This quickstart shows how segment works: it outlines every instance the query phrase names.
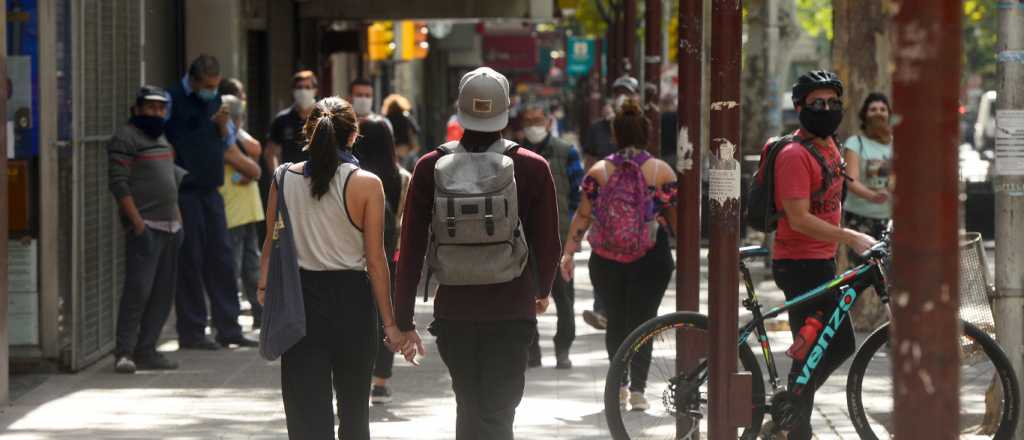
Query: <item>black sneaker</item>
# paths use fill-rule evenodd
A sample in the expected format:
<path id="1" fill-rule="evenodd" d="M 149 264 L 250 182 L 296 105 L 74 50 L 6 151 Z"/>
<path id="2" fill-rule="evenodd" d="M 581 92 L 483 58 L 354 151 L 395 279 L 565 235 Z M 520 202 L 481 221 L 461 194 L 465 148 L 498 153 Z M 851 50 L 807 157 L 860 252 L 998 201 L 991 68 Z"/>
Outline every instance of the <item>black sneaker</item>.
<path id="1" fill-rule="evenodd" d="M 389 387 L 385 386 L 374 385 L 371 390 L 371 403 L 374 405 L 378 405 L 387 404 L 392 402 L 392 395 Z"/>
<path id="2" fill-rule="evenodd" d="M 136 356 L 136 364 L 139 370 L 173 370 L 178 369 L 179 365 L 177 362 L 169 359 L 160 353 L 155 353 L 145 356 Z"/>
<path id="3" fill-rule="evenodd" d="M 571 369 L 573 365 L 568 353 L 569 352 L 557 352 L 556 355 L 556 364 L 555 369 Z"/>
<path id="4" fill-rule="evenodd" d="M 236 345 L 240 347 L 259 347 L 259 342 L 255 340 L 246 338 L 245 336 L 238 336 L 237 338 L 223 339 L 218 339 L 217 343 L 226 348 L 232 345 Z"/>
<path id="5" fill-rule="evenodd" d="M 198 350 L 209 350 L 213 351 L 218 350 L 222 347 L 208 338 L 205 337 L 195 342 L 187 343 L 183 342 L 179 342 L 179 346 L 181 349 Z"/>
<path id="6" fill-rule="evenodd" d="M 128 374 L 134 374 L 137 368 L 136 364 L 130 357 L 126 356 L 116 356 L 115 359 L 115 370 L 117 373 Z"/>
<path id="7" fill-rule="evenodd" d="M 586 310 L 581 314 L 585 322 L 592 327 L 599 330 L 605 330 L 607 327 L 607 318 L 603 313 L 595 311 Z"/>

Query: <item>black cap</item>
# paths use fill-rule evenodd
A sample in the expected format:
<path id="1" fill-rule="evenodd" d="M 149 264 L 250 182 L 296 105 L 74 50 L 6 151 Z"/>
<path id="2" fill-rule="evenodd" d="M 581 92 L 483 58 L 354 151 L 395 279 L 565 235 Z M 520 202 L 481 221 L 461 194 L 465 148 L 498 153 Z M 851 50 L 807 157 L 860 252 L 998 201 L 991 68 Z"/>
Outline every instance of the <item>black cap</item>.
<path id="1" fill-rule="evenodd" d="M 639 90 L 639 83 L 637 79 L 631 76 L 627 75 L 623 75 L 614 81 L 612 88 L 613 93 L 616 89 L 623 88 L 627 89 L 631 94 L 638 94 Z"/>
<path id="2" fill-rule="evenodd" d="M 166 103 L 169 102 L 166 91 L 160 87 L 149 85 L 145 85 L 138 90 L 136 97 L 136 105 L 142 104 L 145 101 L 153 101 Z"/>

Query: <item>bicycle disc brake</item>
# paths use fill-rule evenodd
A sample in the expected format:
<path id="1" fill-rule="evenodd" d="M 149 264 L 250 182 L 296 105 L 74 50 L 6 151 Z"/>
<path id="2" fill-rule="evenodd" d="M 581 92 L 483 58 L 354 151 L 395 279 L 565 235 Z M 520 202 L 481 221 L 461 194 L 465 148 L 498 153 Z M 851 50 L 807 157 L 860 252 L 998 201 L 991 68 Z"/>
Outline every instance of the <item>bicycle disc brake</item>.
<path id="1" fill-rule="evenodd" d="M 801 403 L 798 395 L 788 390 L 782 390 L 773 395 L 771 399 L 770 413 L 777 429 L 788 431 L 794 427 L 800 416 L 803 411 Z"/>

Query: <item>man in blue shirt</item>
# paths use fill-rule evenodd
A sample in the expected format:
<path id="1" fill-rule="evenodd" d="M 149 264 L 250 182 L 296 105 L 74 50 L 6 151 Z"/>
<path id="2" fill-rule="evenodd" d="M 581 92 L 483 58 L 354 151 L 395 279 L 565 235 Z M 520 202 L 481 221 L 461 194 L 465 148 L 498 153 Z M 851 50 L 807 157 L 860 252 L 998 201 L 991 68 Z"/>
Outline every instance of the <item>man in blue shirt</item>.
<path id="1" fill-rule="evenodd" d="M 223 106 L 217 91 L 221 78 L 219 62 L 213 56 L 200 55 L 191 64 L 187 75 L 167 90 L 170 96 L 166 134 L 175 150 L 175 162 L 188 172 L 181 184 L 178 197 L 185 234 L 180 254 L 176 301 L 177 329 L 179 346 L 184 349 L 216 350 L 233 344 L 241 346 L 257 346 L 258 342 L 244 337 L 238 321 L 240 310 L 231 249 L 229 244 L 223 200 L 217 189 L 223 183 L 224 151 L 235 142 L 237 128 L 230 121 L 228 109 Z M 213 327 L 216 333 L 216 343 L 205 336 L 207 318 L 206 297 L 210 303 Z"/>

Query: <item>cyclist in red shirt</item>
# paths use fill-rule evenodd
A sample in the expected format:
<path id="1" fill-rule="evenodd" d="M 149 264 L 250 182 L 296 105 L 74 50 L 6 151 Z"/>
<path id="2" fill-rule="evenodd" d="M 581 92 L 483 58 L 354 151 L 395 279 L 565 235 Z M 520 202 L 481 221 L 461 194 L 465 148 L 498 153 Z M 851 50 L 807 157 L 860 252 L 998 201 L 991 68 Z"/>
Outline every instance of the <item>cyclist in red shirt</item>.
<path id="1" fill-rule="evenodd" d="M 776 157 L 774 198 L 778 211 L 784 215 L 779 219 L 773 250 L 773 274 L 777 285 L 789 300 L 833 279 L 836 274 L 835 257 L 838 243 L 844 243 L 857 253 L 865 251 L 877 242 L 871 236 L 840 226 L 844 178 L 843 162 L 833 137 L 843 117 L 842 83 L 834 73 L 823 71 L 812 71 L 801 76 L 793 87 L 792 96 L 800 118 L 800 128 L 795 134 L 797 138 L 811 141 L 807 146 L 794 142 L 782 148 Z M 852 325 L 846 320 L 830 343 L 830 349 L 818 366 L 800 399 L 803 410 L 795 426 L 789 427 L 789 439 L 812 439 L 810 417 L 815 392 L 833 371 L 855 352 L 855 340 Z M 795 337 L 807 318 L 818 313 L 829 317 L 837 304 L 837 296 L 824 296 L 815 306 L 789 312 L 790 327 Z M 790 373 L 790 385 L 800 373 L 800 363 L 795 361 Z"/>

